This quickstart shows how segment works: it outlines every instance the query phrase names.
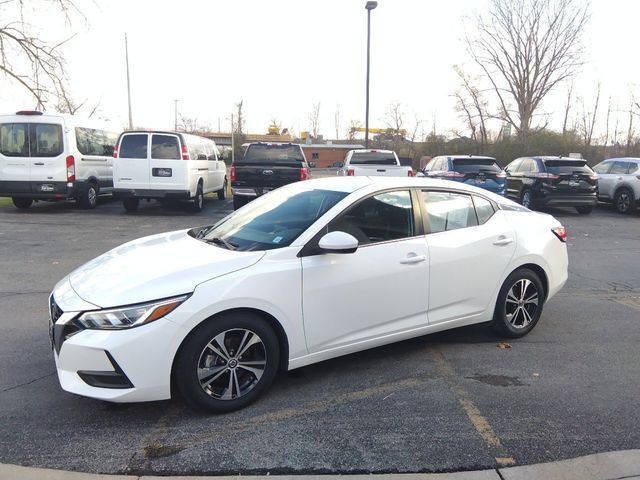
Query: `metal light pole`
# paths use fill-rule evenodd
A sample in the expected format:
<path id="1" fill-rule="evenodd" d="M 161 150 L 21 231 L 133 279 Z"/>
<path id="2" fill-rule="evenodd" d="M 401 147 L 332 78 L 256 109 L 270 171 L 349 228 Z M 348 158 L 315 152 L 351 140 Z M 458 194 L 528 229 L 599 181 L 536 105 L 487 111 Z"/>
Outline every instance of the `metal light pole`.
<path id="1" fill-rule="evenodd" d="M 174 99 L 174 131 L 177 132 L 178 130 L 178 109 L 177 107 L 179 99 Z"/>
<path id="2" fill-rule="evenodd" d="M 366 83 L 366 105 L 365 128 L 365 148 L 369 149 L 369 88 L 370 66 L 370 15 L 371 11 L 377 7 L 377 1 L 367 1 L 365 7 L 367 11 L 367 60 Z"/>
<path id="3" fill-rule="evenodd" d="M 130 75 L 129 70 L 129 65 L 128 44 L 127 35 L 125 32 L 125 48 L 126 66 L 127 82 L 128 104 L 128 112 L 129 126 L 129 130 L 133 129 L 132 113 L 131 100 Z"/>

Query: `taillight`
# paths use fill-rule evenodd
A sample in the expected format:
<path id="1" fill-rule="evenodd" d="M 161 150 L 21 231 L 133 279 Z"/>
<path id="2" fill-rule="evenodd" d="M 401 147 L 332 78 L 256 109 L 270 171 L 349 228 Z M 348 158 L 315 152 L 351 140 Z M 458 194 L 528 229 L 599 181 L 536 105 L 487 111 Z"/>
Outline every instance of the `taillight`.
<path id="1" fill-rule="evenodd" d="M 442 176 L 450 178 L 464 178 L 466 174 L 462 173 L 453 171 L 447 171 L 442 173 Z"/>
<path id="2" fill-rule="evenodd" d="M 308 170 L 306 167 L 302 167 L 301 169 L 300 167 L 300 179 L 301 181 L 309 179 L 308 178 Z"/>
<path id="3" fill-rule="evenodd" d="M 559 226 L 551 229 L 551 230 L 561 242 L 565 243 L 567 238 L 567 234 L 566 229 L 564 226 Z"/>
<path id="4" fill-rule="evenodd" d="M 354 169 L 348 169 L 347 172 L 347 176 L 354 176 L 355 174 L 355 173 Z"/>
<path id="5" fill-rule="evenodd" d="M 67 180 L 67 182 L 74 182 L 75 180 L 75 161 L 74 156 L 70 155 L 66 157 Z"/>
<path id="6" fill-rule="evenodd" d="M 507 178 L 507 176 L 506 172 L 500 172 L 496 174 L 496 178 L 500 178 L 502 179 Z"/>
<path id="7" fill-rule="evenodd" d="M 230 168 L 230 180 L 231 182 L 235 182 L 236 180 L 236 169 L 235 165 L 232 165 Z"/>
<path id="8" fill-rule="evenodd" d="M 413 177 L 414 175 L 414 173 L 412 169 L 409 169 L 408 171 L 408 175 L 409 177 Z"/>
<path id="9" fill-rule="evenodd" d="M 115 145 L 114 147 L 113 154 L 113 158 L 118 158 L 118 145 Z"/>
<path id="10" fill-rule="evenodd" d="M 182 145 L 181 151 L 182 155 L 182 160 L 189 160 L 190 158 L 188 149 L 186 145 Z"/>
<path id="11" fill-rule="evenodd" d="M 545 172 L 542 172 L 534 174 L 535 178 L 545 179 L 552 180 L 556 180 L 560 178 L 559 175 L 552 174 L 552 173 Z"/>

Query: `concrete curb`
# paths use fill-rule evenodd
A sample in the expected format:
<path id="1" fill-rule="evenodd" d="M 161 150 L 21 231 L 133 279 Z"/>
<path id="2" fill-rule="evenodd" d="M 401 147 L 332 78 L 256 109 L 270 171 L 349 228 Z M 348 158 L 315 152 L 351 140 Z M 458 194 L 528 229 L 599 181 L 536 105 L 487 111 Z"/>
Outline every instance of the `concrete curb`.
<path id="1" fill-rule="evenodd" d="M 364 475 L 304 475 L 268 476 L 269 480 L 335 480 L 348 478 L 348 480 L 389 480 L 393 479 L 408 480 L 623 480 L 640 480 L 640 449 L 595 454 L 562 461 L 496 469 L 464 472 L 424 474 L 386 474 Z M 219 480 L 236 480 L 240 477 L 244 480 L 264 480 L 267 476 L 179 476 L 171 477 L 93 474 L 27 467 L 8 464 L 0 464 L 0 480 L 199 480 L 215 478 Z"/>

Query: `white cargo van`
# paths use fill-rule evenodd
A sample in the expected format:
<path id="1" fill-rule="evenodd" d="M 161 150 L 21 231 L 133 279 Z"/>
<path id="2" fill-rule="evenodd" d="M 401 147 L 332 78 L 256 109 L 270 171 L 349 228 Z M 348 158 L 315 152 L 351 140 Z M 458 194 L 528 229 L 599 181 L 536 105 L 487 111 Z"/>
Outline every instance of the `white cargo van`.
<path id="1" fill-rule="evenodd" d="M 137 210 L 140 199 L 177 199 L 192 200 L 192 210 L 199 212 L 203 209 L 204 195 L 210 192 L 216 192 L 219 200 L 224 200 L 227 186 L 226 165 L 220 158 L 214 141 L 206 138 L 182 133 L 153 131 L 128 131 L 121 134 L 116 145 L 114 164 L 114 195 L 122 199 L 124 208 L 128 211 Z"/>
<path id="2" fill-rule="evenodd" d="M 113 150 L 118 134 L 107 123 L 58 113 L 45 113 L 37 111 L 21 111 L 14 114 L 0 115 L 0 197 L 11 197 L 15 206 L 22 209 L 29 208 L 34 201 L 76 199 L 83 208 L 95 208 L 98 194 L 111 192 L 113 185 L 112 172 Z"/>

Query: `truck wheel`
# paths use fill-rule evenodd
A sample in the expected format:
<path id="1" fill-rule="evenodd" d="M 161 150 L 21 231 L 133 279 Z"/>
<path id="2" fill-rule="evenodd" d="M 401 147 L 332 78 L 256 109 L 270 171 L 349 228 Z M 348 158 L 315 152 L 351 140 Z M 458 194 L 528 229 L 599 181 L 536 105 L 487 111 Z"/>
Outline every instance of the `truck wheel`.
<path id="1" fill-rule="evenodd" d="M 228 183 L 226 178 L 225 177 L 222 189 L 218 190 L 217 192 L 217 196 L 218 200 L 225 200 L 226 198 L 226 193 L 227 185 Z"/>
<path id="2" fill-rule="evenodd" d="M 199 183 L 197 189 L 196 194 L 191 205 L 191 209 L 192 211 L 197 213 L 202 211 L 204 204 L 204 199 L 203 188 L 201 183 Z"/>
<path id="3" fill-rule="evenodd" d="M 126 198 L 122 200 L 122 202 L 123 206 L 127 212 L 133 212 L 137 210 L 139 206 L 139 199 L 137 198 Z"/>
<path id="4" fill-rule="evenodd" d="M 20 209 L 27 209 L 32 205 L 33 201 L 34 200 L 30 198 L 12 197 L 12 201 L 15 207 L 19 208 Z"/>
<path id="5" fill-rule="evenodd" d="M 237 210 L 248 203 L 248 201 L 246 197 L 240 196 L 235 196 L 234 194 L 233 198 L 233 202 L 234 210 Z"/>
<path id="6" fill-rule="evenodd" d="M 97 206 L 98 198 L 98 188 L 94 183 L 89 183 L 86 190 L 78 197 L 78 201 L 81 208 L 86 209 L 92 209 Z"/>

